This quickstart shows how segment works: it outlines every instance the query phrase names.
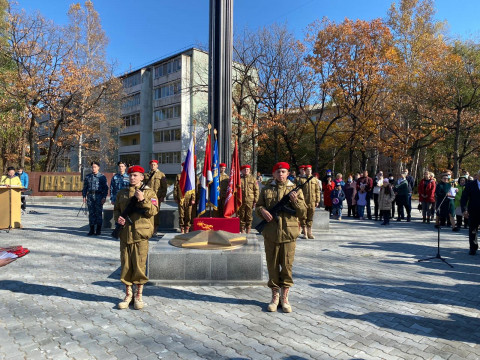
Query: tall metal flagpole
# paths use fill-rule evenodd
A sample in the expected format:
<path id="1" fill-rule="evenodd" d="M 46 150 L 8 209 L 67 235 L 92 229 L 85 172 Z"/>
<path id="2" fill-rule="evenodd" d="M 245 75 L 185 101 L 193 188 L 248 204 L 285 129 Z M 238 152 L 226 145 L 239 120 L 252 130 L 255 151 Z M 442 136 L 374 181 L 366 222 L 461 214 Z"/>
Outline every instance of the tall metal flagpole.
<path id="1" fill-rule="evenodd" d="M 212 129 L 217 129 L 218 132 L 219 162 L 229 163 L 231 156 L 231 131 L 232 109 L 232 63 L 233 41 L 233 0 L 210 0 L 210 22 L 209 47 L 209 121 L 212 125 Z"/>

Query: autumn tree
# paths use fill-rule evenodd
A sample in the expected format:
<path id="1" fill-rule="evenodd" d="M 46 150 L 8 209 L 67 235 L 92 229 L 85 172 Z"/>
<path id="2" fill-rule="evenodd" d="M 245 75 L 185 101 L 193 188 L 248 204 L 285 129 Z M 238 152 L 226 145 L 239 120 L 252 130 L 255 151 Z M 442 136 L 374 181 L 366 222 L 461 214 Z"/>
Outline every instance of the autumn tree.
<path id="1" fill-rule="evenodd" d="M 442 35 L 443 24 L 434 19 L 435 11 L 432 0 L 401 0 L 398 7 L 394 2 L 389 9 L 387 22 L 393 35 L 398 57 L 396 74 L 392 79 L 390 89 L 395 100 L 392 104 L 395 115 L 388 124 L 387 129 L 389 135 L 396 150 L 395 155 L 398 161 L 398 170 L 410 162 L 410 173 L 415 177 L 422 149 L 427 149 L 445 136 L 444 117 L 435 102 L 430 96 L 439 83 L 436 74 L 430 70 L 438 67 L 443 60 L 447 48 Z"/>
<path id="2" fill-rule="evenodd" d="M 11 89 L 15 85 L 12 80 L 15 69 L 15 63 L 9 58 L 7 49 L 8 43 L 8 2 L 5 0 L 0 0 L 0 155 L 4 172 L 7 166 L 12 163 L 17 163 L 19 159 L 21 151 L 20 145 L 23 133 L 22 129 L 20 116 L 23 106 L 18 103 L 16 99 L 11 97 L 7 91 Z"/>
<path id="3" fill-rule="evenodd" d="M 61 66 L 66 56 L 68 49 L 58 29 L 52 22 L 48 21 L 38 13 L 30 15 L 9 6 L 7 18 L 8 25 L 7 29 L 7 44 L 5 48 L 5 56 L 13 62 L 13 72 L 3 73 L 0 83 L 3 92 L 18 104 L 23 107 L 20 112 L 21 125 L 28 142 L 22 148 L 28 146 L 31 171 L 36 168 L 35 150 L 37 143 L 37 125 L 39 120 L 47 115 L 46 104 L 51 103 L 58 95 L 57 89 L 61 82 Z"/>
<path id="4" fill-rule="evenodd" d="M 256 45 L 255 49 L 258 59 L 255 64 L 258 75 L 258 93 L 260 100 L 258 105 L 260 113 L 259 126 L 262 132 L 267 133 L 260 146 L 265 155 L 269 157 L 269 163 L 276 162 L 287 157 L 293 166 L 299 166 L 298 150 L 301 145 L 305 127 L 305 120 L 299 109 L 299 99 L 306 101 L 297 95 L 301 81 L 307 80 L 303 76 L 305 49 L 288 30 L 285 26 L 275 25 L 271 27 L 258 30 L 253 39 Z"/>
<path id="5" fill-rule="evenodd" d="M 458 177 L 461 165 L 465 158 L 478 152 L 480 146 L 480 45 L 472 42 L 456 41 L 449 49 L 447 54 L 433 71 L 439 79 L 437 86 L 427 89 L 430 99 L 436 99 L 435 104 L 443 114 L 447 131 L 444 144 L 451 149 L 453 174 Z"/>
<path id="6" fill-rule="evenodd" d="M 390 94 L 388 90 L 388 80 L 395 68 L 393 62 L 396 56 L 389 29 L 381 20 L 376 19 L 369 22 L 360 20 L 354 21 L 345 19 L 340 25 L 325 19 L 318 25 L 320 29 L 314 36 L 314 42 L 312 52 L 308 59 L 311 66 L 319 76 L 326 99 L 330 99 L 335 108 L 333 119 L 337 118 L 343 134 L 341 144 L 347 147 L 349 154 L 350 171 L 353 171 L 353 158 L 357 151 L 360 155 L 362 167 L 366 169 L 368 159 L 375 154 L 379 145 L 382 122 L 391 115 L 388 105 Z"/>
<path id="7" fill-rule="evenodd" d="M 86 1 L 83 8 L 79 3 L 71 5 L 69 12 L 70 24 L 64 31 L 64 37 L 68 44 L 69 51 L 64 60 L 61 74 L 62 84 L 58 89 L 58 99 L 48 104 L 50 136 L 46 139 L 48 149 L 45 162 L 45 171 L 50 171 L 55 168 L 58 157 L 66 151 L 77 149 L 78 159 L 78 171 L 83 165 L 84 149 L 94 152 L 89 154 L 90 158 L 105 161 L 112 157 L 112 151 L 115 146 L 111 133 L 112 129 L 120 127 L 120 113 L 121 83 L 113 74 L 113 68 L 106 60 L 106 48 L 108 41 L 101 26 L 99 17 L 91 1 Z"/>

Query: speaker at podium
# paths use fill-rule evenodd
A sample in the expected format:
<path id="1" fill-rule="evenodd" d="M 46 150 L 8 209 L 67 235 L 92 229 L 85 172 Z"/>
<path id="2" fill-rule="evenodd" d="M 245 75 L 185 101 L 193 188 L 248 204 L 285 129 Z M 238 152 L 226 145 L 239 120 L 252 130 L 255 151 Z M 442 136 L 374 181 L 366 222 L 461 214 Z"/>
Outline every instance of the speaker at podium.
<path id="1" fill-rule="evenodd" d="M 21 228 L 21 192 L 23 187 L 19 186 L 15 186 L 0 186 L 0 229 Z"/>

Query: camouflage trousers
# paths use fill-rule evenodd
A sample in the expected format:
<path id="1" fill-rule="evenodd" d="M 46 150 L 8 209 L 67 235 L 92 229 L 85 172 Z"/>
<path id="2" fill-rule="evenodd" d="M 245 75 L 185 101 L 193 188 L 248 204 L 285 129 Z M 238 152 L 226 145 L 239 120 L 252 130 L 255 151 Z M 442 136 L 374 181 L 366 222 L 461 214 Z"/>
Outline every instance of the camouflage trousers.
<path id="1" fill-rule="evenodd" d="M 138 284 L 144 284 L 148 282 L 148 278 L 146 275 L 146 264 L 149 246 L 148 240 L 144 241 L 139 241 L 132 244 L 128 244 L 125 242 L 121 241 L 120 246 L 121 268 L 121 274 L 120 278 L 123 283 L 127 285 Z"/>
<path id="2" fill-rule="evenodd" d="M 295 241 L 280 243 L 276 243 L 271 240 L 264 239 L 264 243 L 267 267 L 269 276 L 268 285 L 270 288 L 289 287 L 293 286 L 292 270 L 295 253 L 296 243 Z"/>
<path id="3" fill-rule="evenodd" d="M 103 204 L 101 203 L 102 199 L 102 197 L 98 195 L 92 194 L 88 194 L 87 197 L 87 205 L 89 213 L 89 225 L 91 226 L 98 225 L 102 225 L 103 223 Z"/>
<path id="4" fill-rule="evenodd" d="M 242 203 L 241 207 L 239 208 L 237 212 L 238 216 L 240 219 L 240 224 L 241 230 L 245 229 L 246 228 L 250 228 L 252 224 L 253 219 L 253 215 L 252 211 L 253 211 L 251 200 L 248 204 Z"/>
<path id="5" fill-rule="evenodd" d="M 307 208 L 306 217 L 298 219 L 300 220 L 300 224 L 303 228 L 303 226 L 312 227 L 313 223 L 313 217 L 315 213 L 315 208 L 314 204 L 307 204 Z"/>

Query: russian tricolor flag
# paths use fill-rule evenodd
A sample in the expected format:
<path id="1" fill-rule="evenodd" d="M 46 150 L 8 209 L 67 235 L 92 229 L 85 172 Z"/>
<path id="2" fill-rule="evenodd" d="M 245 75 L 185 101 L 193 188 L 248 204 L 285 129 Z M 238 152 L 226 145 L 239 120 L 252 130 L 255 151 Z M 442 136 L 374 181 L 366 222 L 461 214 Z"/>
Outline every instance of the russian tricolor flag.
<path id="1" fill-rule="evenodd" d="M 194 193 L 196 184 L 195 177 L 195 167 L 194 162 L 195 164 L 194 158 L 195 156 L 194 139 L 192 135 L 190 142 L 188 150 L 182 171 L 180 179 L 180 188 L 183 195 L 184 196 L 189 193 Z"/>

